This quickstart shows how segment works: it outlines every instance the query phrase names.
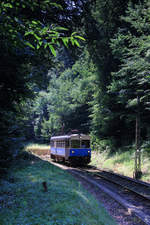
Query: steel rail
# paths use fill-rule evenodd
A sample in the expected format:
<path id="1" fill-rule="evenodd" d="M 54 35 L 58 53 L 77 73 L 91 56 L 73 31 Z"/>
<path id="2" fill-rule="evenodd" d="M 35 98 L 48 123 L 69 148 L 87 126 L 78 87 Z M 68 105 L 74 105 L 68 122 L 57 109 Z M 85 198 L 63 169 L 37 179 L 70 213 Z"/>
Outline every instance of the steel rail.
<path id="1" fill-rule="evenodd" d="M 140 210 L 135 207 L 132 203 L 130 203 L 117 194 L 113 192 L 103 185 L 98 183 L 98 182 L 80 173 L 76 169 L 72 169 L 74 170 L 71 170 L 71 174 L 72 173 L 80 177 L 90 183 L 97 187 L 102 191 L 107 194 L 112 198 L 119 203 L 130 212 L 132 213 L 143 222 L 147 225 L 150 225 L 150 216 L 144 213 Z"/>
<path id="2" fill-rule="evenodd" d="M 120 175 L 105 171 L 101 171 L 105 173 L 106 173 L 106 177 L 104 174 L 97 173 L 97 172 L 95 173 L 94 171 L 94 175 L 99 176 L 97 177 L 102 177 L 103 179 L 108 180 L 108 181 L 121 186 L 122 187 L 131 191 L 135 193 L 143 198 L 148 199 L 146 200 L 150 200 L 150 194 L 148 195 L 144 193 L 144 190 L 140 191 L 142 192 L 136 190 L 132 187 L 130 185 L 130 188 L 127 184 L 123 184 L 118 181 L 114 180 L 113 181 L 113 177 L 109 178 L 111 177 L 107 177 L 107 173 L 110 174 L 116 178 L 118 177 L 125 181 L 132 182 L 134 184 L 136 184 L 141 185 L 141 189 L 143 187 L 149 188 L 149 190 L 146 190 L 150 192 L 150 185 L 148 184 L 143 183 L 145 182 L 139 182 L 131 178 L 130 178 Z M 89 173 L 91 174 L 90 171 Z"/>
<path id="3" fill-rule="evenodd" d="M 87 170 L 85 170 L 77 168 L 68 167 L 65 165 L 57 164 L 59 163 L 49 162 L 56 166 L 71 173 L 72 174 L 76 175 L 90 184 L 94 185 L 94 186 L 99 188 L 99 189 L 105 193 L 125 208 L 126 210 L 134 215 L 146 225 L 150 225 L 150 215 L 143 212 L 134 205 L 135 204 L 130 203 L 122 197 L 119 194 L 112 191 L 105 186 L 106 185 L 101 184 L 95 180 L 94 181 L 94 177 L 86 176 L 82 173 L 85 172 L 87 172 Z M 110 180 L 109 178 L 109 182 L 111 182 Z"/>

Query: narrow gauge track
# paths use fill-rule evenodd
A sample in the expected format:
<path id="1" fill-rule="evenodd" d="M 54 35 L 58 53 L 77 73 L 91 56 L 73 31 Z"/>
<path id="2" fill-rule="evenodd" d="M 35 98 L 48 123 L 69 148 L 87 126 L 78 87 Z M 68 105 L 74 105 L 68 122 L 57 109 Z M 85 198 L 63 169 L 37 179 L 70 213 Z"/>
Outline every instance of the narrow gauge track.
<path id="1" fill-rule="evenodd" d="M 86 169 L 80 168 L 80 170 L 90 173 L 90 175 L 91 175 L 103 178 L 104 179 L 121 186 L 126 189 L 131 191 L 135 193 L 141 197 L 147 199 L 145 200 L 150 200 L 150 184 L 149 184 L 145 182 L 136 180 L 129 177 L 128 177 L 118 174 L 108 171 L 101 170 L 96 168 L 93 168 L 96 170 L 92 172 L 92 169 L 91 171 Z"/>
<path id="2" fill-rule="evenodd" d="M 71 167 L 70 165 L 66 165 L 52 162 L 52 161 L 46 158 L 44 159 L 48 161 L 49 161 L 56 166 L 60 167 L 62 169 L 67 171 L 83 180 L 88 184 L 88 183 L 92 185 L 100 190 L 100 192 L 106 193 L 109 196 L 116 202 L 117 202 L 124 208 L 132 215 L 137 217 L 141 222 L 136 224 L 141 225 L 145 224 L 146 225 L 150 225 L 150 200 L 148 190 L 150 190 L 150 185 L 144 182 L 138 181 L 131 178 L 110 172 L 98 169 L 98 168 L 90 166 L 84 167 Z M 136 186 L 136 191 L 133 187 L 134 185 L 138 185 L 140 186 Z"/>
<path id="3" fill-rule="evenodd" d="M 116 174 L 112 172 L 101 170 L 94 167 L 93 168 L 88 167 L 86 168 L 76 168 L 76 171 L 82 172 L 83 174 L 87 174 L 95 178 L 97 182 L 104 180 L 105 182 L 103 183 L 106 188 L 104 188 L 104 191 L 116 200 L 122 205 L 131 210 L 139 219 L 145 223 L 145 224 L 150 225 L 150 184 L 146 183 L 147 182 L 138 181 L 134 179 L 118 174 Z M 80 175 L 83 177 L 84 179 L 84 175 Z"/>

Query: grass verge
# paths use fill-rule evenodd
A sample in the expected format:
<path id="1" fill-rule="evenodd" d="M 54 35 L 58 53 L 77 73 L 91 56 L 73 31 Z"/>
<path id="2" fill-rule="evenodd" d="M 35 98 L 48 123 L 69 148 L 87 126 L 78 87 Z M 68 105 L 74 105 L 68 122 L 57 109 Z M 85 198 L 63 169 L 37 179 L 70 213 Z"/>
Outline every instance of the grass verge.
<path id="1" fill-rule="evenodd" d="M 110 154 L 110 152 L 106 150 L 100 153 L 101 152 L 94 151 L 92 152 L 92 156 L 91 165 L 93 165 L 101 169 L 107 169 L 117 173 L 125 175 L 133 178 L 134 168 L 134 154 L 135 152 L 133 148 L 131 148 L 125 151 L 119 151 L 113 154 Z M 141 164 L 142 176 L 141 180 L 148 182 L 150 182 L 150 157 L 146 152 L 142 151 Z"/>
<path id="2" fill-rule="evenodd" d="M 92 151 L 92 155 L 91 162 L 90 164 L 102 169 L 106 169 L 111 170 L 114 172 L 122 174 L 126 176 L 133 177 L 134 169 L 134 158 L 135 148 L 134 150 L 132 146 L 131 147 L 129 146 L 124 149 L 119 149 L 119 151 L 112 154 L 110 154 L 110 149 L 105 150 L 104 146 L 102 150 L 103 151 Z M 148 182 L 150 182 L 150 145 L 149 148 L 142 148 L 142 155 L 141 159 L 142 165 L 141 163 L 142 175 L 143 173 L 141 180 Z M 46 155 L 50 153 L 50 146 L 46 145 L 33 144 L 29 144 L 26 148 L 27 151 L 34 153 L 38 155 Z"/>
<path id="3" fill-rule="evenodd" d="M 14 162 L 7 176 L 0 181 L 0 225 L 114 225 L 115 223 L 111 217 L 107 213 L 100 203 L 99 203 L 84 189 L 82 187 L 70 174 L 34 156 L 28 157 L 25 155 L 24 159 L 19 159 Z M 44 192 L 42 184 L 43 181 L 47 181 L 48 191 Z"/>

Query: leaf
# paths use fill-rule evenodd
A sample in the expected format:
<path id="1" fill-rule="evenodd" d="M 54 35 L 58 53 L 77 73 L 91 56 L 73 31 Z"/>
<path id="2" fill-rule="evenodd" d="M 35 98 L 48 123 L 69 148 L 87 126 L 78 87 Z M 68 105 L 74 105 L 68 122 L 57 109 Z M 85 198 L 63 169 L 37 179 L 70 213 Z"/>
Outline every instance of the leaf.
<path id="1" fill-rule="evenodd" d="M 55 30 L 61 30 L 68 31 L 68 29 L 63 27 L 55 27 L 54 31 Z"/>
<path id="2" fill-rule="evenodd" d="M 74 37 L 82 40 L 85 41 L 86 39 L 78 35 L 74 36 Z"/>
<path id="3" fill-rule="evenodd" d="M 24 36 L 26 36 L 30 34 L 34 34 L 34 32 L 33 31 L 29 31 L 25 33 Z"/>
<path id="4" fill-rule="evenodd" d="M 49 48 L 50 48 L 52 54 L 56 57 L 56 52 L 54 48 L 51 44 L 49 44 Z"/>
<path id="5" fill-rule="evenodd" d="M 59 36 L 59 32 L 52 30 L 48 31 L 49 34 L 47 38 L 51 37 L 55 37 L 58 38 Z"/>
<path id="6" fill-rule="evenodd" d="M 33 24 L 37 25 L 38 23 L 36 21 L 32 21 L 32 25 Z"/>
<path id="7" fill-rule="evenodd" d="M 42 34 L 48 33 L 46 32 L 50 29 L 48 27 L 44 27 L 40 32 Z"/>
<path id="8" fill-rule="evenodd" d="M 44 49 L 46 49 L 48 45 L 48 44 L 47 42 L 44 46 Z"/>
<path id="9" fill-rule="evenodd" d="M 74 32 L 70 35 L 73 36 L 78 33 L 76 32 Z"/>
<path id="10" fill-rule="evenodd" d="M 13 8 L 12 4 L 8 3 L 3 5 L 5 6 L 3 7 L 12 8 Z"/>
<path id="11" fill-rule="evenodd" d="M 65 46 L 68 47 L 68 42 L 69 42 L 68 38 L 64 37 L 63 39 L 62 37 L 62 40 Z"/>
<path id="12" fill-rule="evenodd" d="M 36 47 L 37 47 L 38 50 L 40 47 L 40 45 L 38 43 Z"/>
<path id="13" fill-rule="evenodd" d="M 74 38 L 74 42 L 79 48 L 80 46 L 79 42 L 75 39 Z"/>
<path id="14" fill-rule="evenodd" d="M 42 46 L 43 42 L 41 41 L 40 40 L 38 44 L 41 46 Z"/>
<path id="15" fill-rule="evenodd" d="M 35 48 L 31 43 L 27 42 L 25 44 L 33 49 L 35 49 Z"/>
<path id="16" fill-rule="evenodd" d="M 72 36 L 70 39 L 73 46 L 74 46 L 75 42 L 75 40 Z"/>
<path id="17" fill-rule="evenodd" d="M 54 44 L 56 42 L 56 38 L 52 38 L 52 43 Z"/>
<path id="18" fill-rule="evenodd" d="M 128 108 L 132 107 L 137 106 L 137 99 L 136 98 L 134 99 L 128 100 L 126 108 Z"/>
<path id="19" fill-rule="evenodd" d="M 42 38 L 38 36 L 34 33 L 33 32 L 34 37 L 38 40 L 40 41 L 41 39 Z"/>
<path id="20" fill-rule="evenodd" d="M 56 43 L 60 48 L 60 42 L 58 41 L 56 41 Z"/>

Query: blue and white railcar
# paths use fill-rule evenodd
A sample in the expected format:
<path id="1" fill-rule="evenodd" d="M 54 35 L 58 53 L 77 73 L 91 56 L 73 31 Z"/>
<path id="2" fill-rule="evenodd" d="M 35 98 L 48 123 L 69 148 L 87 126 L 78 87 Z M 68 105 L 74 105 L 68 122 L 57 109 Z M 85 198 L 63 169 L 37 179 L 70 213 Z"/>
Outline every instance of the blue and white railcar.
<path id="1" fill-rule="evenodd" d="M 68 161 L 75 164 L 76 163 L 88 164 L 90 161 L 91 157 L 90 138 L 88 135 L 80 134 L 70 134 L 72 135 L 56 136 L 51 137 L 51 158 L 57 161 Z"/>

